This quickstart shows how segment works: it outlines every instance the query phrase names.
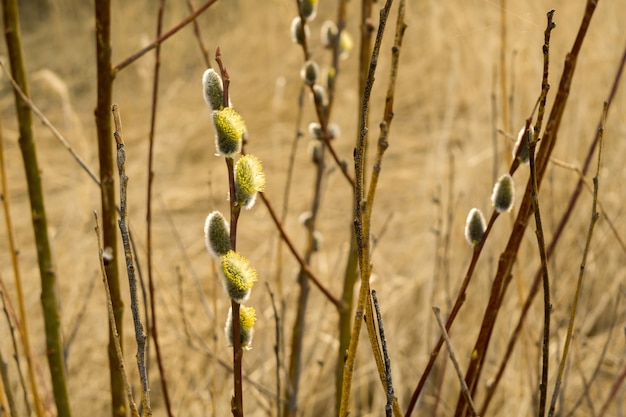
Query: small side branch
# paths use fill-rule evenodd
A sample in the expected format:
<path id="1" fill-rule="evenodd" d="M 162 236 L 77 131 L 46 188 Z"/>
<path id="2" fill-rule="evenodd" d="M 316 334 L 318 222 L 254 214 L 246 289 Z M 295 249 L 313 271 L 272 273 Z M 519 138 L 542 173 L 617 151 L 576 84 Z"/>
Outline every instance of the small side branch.
<path id="1" fill-rule="evenodd" d="M 451 362 L 452 362 L 461 385 L 461 390 L 467 401 L 469 405 L 471 411 L 474 416 L 478 417 L 478 414 L 476 410 L 467 385 L 458 362 L 448 334 L 445 326 L 440 314 L 440 309 L 437 307 L 433 307 L 432 309 L 436 317 L 437 322 L 442 333 L 442 336 L 446 344 Z"/>
<path id="2" fill-rule="evenodd" d="M 143 409 L 147 416 L 152 416 L 149 386 L 145 361 L 146 337 L 140 317 L 139 306 L 137 295 L 137 280 L 135 274 L 135 268 L 131 251 L 130 240 L 127 223 L 127 190 L 128 178 L 125 173 L 125 161 L 126 157 L 120 116 L 118 106 L 114 103 L 112 110 L 115 128 L 114 136 L 117 147 L 117 163 L 120 181 L 120 201 L 121 215 L 118 223 L 122 239 L 127 270 L 131 300 L 131 308 L 133 319 L 137 344 L 137 362 L 141 383 Z"/>

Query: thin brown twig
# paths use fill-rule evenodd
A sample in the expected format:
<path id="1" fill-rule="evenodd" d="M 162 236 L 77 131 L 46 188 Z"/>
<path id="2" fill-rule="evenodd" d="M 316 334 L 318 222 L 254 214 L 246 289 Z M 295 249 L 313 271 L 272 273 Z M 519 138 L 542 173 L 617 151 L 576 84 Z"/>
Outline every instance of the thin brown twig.
<path id="1" fill-rule="evenodd" d="M 444 338 L 451 362 L 452 362 L 461 385 L 461 390 L 463 394 L 468 402 L 471 411 L 473 415 L 477 417 L 479 413 L 477 413 L 467 385 L 463 377 L 463 374 L 460 367 L 455 355 L 453 347 L 440 314 L 440 309 L 437 307 L 431 307 L 436 317 L 436 320 L 439 326 L 443 338 Z"/>
<path id="2" fill-rule="evenodd" d="M 338 309 L 342 309 L 343 307 L 341 301 L 339 300 L 325 287 L 317 276 L 306 263 L 295 247 L 289 236 L 288 236 L 269 199 L 264 192 L 260 192 L 259 194 L 275 224 L 282 238 L 287 245 L 290 251 L 300 266 L 302 270 L 329 301 Z"/>
<path id="3" fill-rule="evenodd" d="M 204 43 L 200 30 L 200 26 L 196 18 L 193 21 L 194 34 L 198 42 L 204 61 L 206 67 L 211 69 L 210 55 L 208 50 Z M 188 7 L 189 11 L 193 14 L 196 10 L 194 5 L 193 0 L 186 0 Z M 160 37 L 160 33 L 157 37 Z"/>
<path id="4" fill-rule="evenodd" d="M 140 50 L 134 53 L 116 65 L 111 68 L 111 76 L 115 77 L 117 73 L 134 62 L 153 49 L 168 39 L 194 20 L 207 9 L 218 1 L 216 0 L 208 0 L 191 14 L 180 22 L 174 27 L 156 39 L 148 45 Z"/>
<path id="5" fill-rule="evenodd" d="M 159 343 L 157 319 L 156 296 L 153 273 L 152 222 L 152 198 L 154 178 L 154 152 L 159 90 L 159 80 L 161 60 L 161 44 L 158 44 L 155 49 L 155 57 L 153 83 L 150 128 L 148 139 L 149 144 L 148 149 L 148 176 L 146 210 L 146 239 L 148 283 L 150 298 L 149 306 L 151 314 L 151 321 L 146 323 L 149 333 L 152 337 L 154 343 L 157 365 L 159 370 L 161 386 L 166 410 L 168 417 L 173 417 L 172 408 L 160 343 Z M 162 30 L 165 0 L 160 0 L 157 15 L 157 26 L 156 37 L 158 38 L 162 35 Z"/>
<path id="6" fill-rule="evenodd" d="M 51 132 L 56 139 L 61 143 L 82 168 L 99 187 L 100 185 L 100 181 L 94 172 L 88 167 L 86 163 L 74 149 L 71 145 L 49 120 L 41 111 L 24 92 L 19 86 L 9 72 L 2 61 L 0 61 L 0 66 L 4 72 L 14 89 L 20 96 L 32 111 Z"/>
<path id="7" fill-rule="evenodd" d="M 275 300 L 274 294 L 272 291 L 268 282 L 266 282 L 266 287 L 269 294 L 274 315 L 275 327 L 275 343 L 274 350 L 276 361 L 276 417 L 282 417 L 281 410 L 282 410 L 281 405 L 280 397 L 281 389 L 281 376 L 280 368 L 281 370 L 280 352 L 281 340 L 280 323 L 280 319 L 276 305 Z"/>

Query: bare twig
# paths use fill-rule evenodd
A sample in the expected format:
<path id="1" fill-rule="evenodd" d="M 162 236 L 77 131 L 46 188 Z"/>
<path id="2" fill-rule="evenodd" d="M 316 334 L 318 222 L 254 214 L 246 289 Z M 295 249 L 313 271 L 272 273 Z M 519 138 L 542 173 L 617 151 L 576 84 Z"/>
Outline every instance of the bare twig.
<path id="1" fill-rule="evenodd" d="M 200 31 L 200 27 L 197 20 L 195 18 L 193 21 L 194 33 L 201 51 L 205 64 L 207 68 L 211 68 L 211 64 L 208 50 L 205 45 Z M 186 0 L 189 10 L 192 15 L 195 11 L 195 6 L 192 0 Z M 156 37 L 160 37 L 160 34 Z"/>
<path id="2" fill-rule="evenodd" d="M 461 385 L 461 390 L 467 401 L 474 416 L 478 416 L 470 393 L 467 385 L 463 377 L 463 374 L 456 358 L 452 344 L 440 314 L 440 309 L 437 307 L 433 307 L 432 309 L 435 315 L 440 329 L 443 337 L 445 341 L 451 362 L 452 362 Z"/>
<path id="3" fill-rule="evenodd" d="M 542 366 L 541 381 L 539 387 L 540 399 L 539 397 L 538 417 L 544 417 L 547 398 L 547 387 L 549 367 L 549 350 L 551 309 L 549 277 L 548 270 L 548 258 L 547 256 L 538 196 L 538 190 L 535 160 L 535 153 L 537 141 L 533 140 L 529 145 L 530 179 L 532 185 L 531 198 L 536 226 L 536 234 L 541 262 L 542 277 L 544 297 L 544 326 L 542 346 Z"/>
<path id="4" fill-rule="evenodd" d="M 113 330 L 114 342 L 120 372 L 124 381 L 124 385 L 126 389 L 126 393 L 132 416 L 135 417 L 139 417 L 139 413 L 132 393 L 132 388 L 129 382 L 125 369 L 124 357 L 120 341 L 120 336 L 117 330 L 111 295 L 105 268 L 105 260 L 109 255 L 105 253 L 101 243 L 101 236 L 98 224 L 98 219 L 96 211 L 93 212 L 95 223 L 95 227 L 94 228 L 98 244 L 99 254 L 99 264 L 101 269 L 102 279 L 104 285 L 107 302 L 108 315 L 111 328 Z M 110 259 L 106 259 L 106 262 L 110 262 Z"/>
<path id="5" fill-rule="evenodd" d="M 268 283 L 266 281 L 266 287 L 271 300 L 272 307 L 274 315 L 275 325 L 275 343 L 274 350 L 276 361 L 276 417 L 282 417 L 281 410 L 282 410 L 281 405 L 280 397 L 281 389 L 281 381 L 280 374 L 281 376 L 280 368 L 281 370 L 280 348 L 281 344 L 280 319 L 277 308 L 275 303 L 274 294 L 271 289 Z"/>
<path id="6" fill-rule="evenodd" d="M 156 128 L 161 57 L 161 44 L 158 44 L 155 49 L 155 57 L 152 98 L 151 117 L 150 122 L 148 158 L 148 177 L 146 211 L 146 237 L 147 259 L 148 283 L 150 298 L 150 302 L 151 322 L 146 323 L 154 343 L 157 364 L 159 371 L 163 397 L 168 417 L 173 417 L 172 408 L 162 354 L 158 336 L 156 297 L 153 274 L 152 249 L 152 196 L 154 177 L 154 171 L 153 167 L 154 159 L 154 139 Z M 165 0 L 160 0 L 157 16 L 157 30 L 156 37 L 161 38 Z"/>
<path id="7" fill-rule="evenodd" d="M 148 382 L 147 371 L 145 364 L 145 348 L 146 338 L 140 317 L 137 295 L 137 281 L 135 275 L 135 270 L 130 243 L 127 225 L 127 188 L 128 178 L 125 173 L 125 164 L 126 156 L 120 116 L 118 106 L 114 103 L 112 110 L 115 127 L 114 137 L 117 145 L 117 162 L 120 181 L 120 202 L 121 214 L 118 224 L 120 229 L 124 250 L 131 300 L 131 308 L 135 330 L 135 334 L 137 343 L 137 361 L 138 369 L 141 381 L 142 397 L 142 405 L 147 417 L 152 415 L 149 386 Z"/>
<path id="8" fill-rule="evenodd" d="M 331 303 L 338 309 L 343 308 L 341 301 L 336 298 L 324 285 L 314 272 L 310 268 L 295 247 L 289 236 L 288 236 L 269 199 L 264 192 L 260 192 L 259 194 L 275 224 L 282 238 L 287 245 L 290 251 L 300 266 L 302 270 Z"/>
<path id="9" fill-rule="evenodd" d="M 99 187 L 100 185 L 100 181 L 94 172 L 88 167 L 86 163 L 74 149 L 71 145 L 59 131 L 55 127 L 24 92 L 17 83 L 8 71 L 3 63 L 0 60 L 0 65 L 12 86 L 32 111 L 51 132 L 53 135 L 66 149 L 81 167 Z"/>
<path id="10" fill-rule="evenodd" d="M 218 1 L 216 0 L 208 0 L 186 18 L 181 21 L 174 27 L 156 39 L 148 45 L 125 59 L 116 65 L 111 70 L 111 75 L 114 77 L 120 71 L 131 64 L 175 34 L 197 18 L 197 17 L 212 5 Z"/>
<path id="11" fill-rule="evenodd" d="M 382 317 L 376 291 L 372 290 L 371 293 L 377 320 L 377 324 L 380 338 L 381 344 L 385 367 L 385 378 L 387 390 L 386 394 L 387 398 L 385 409 L 386 416 L 391 417 L 393 412 L 393 404 L 395 396 L 392 380 L 391 363 L 387 347 L 387 341 L 384 332 Z"/>

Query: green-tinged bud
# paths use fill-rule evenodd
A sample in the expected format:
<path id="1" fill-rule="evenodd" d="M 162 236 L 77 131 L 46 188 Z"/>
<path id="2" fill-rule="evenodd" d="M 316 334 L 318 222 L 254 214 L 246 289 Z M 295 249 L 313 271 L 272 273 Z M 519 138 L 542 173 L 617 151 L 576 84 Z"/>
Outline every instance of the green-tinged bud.
<path id="1" fill-rule="evenodd" d="M 324 47 L 328 49 L 333 47 L 335 43 L 338 33 L 338 29 L 334 21 L 327 20 L 322 23 L 321 29 L 321 42 Z"/>
<path id="2" fill-rule="evenodd" d="M 341 33 L 339 41 L 339 55 L 341 59 L 347 59 L 350 53 L 354 46 L 354 42 L 350 34 L 344 29 Z"/>
<path id="3" fill-rule="evenodd" d="M 299 16 L 298 16 L 293 19 L 291 26 L 291 37 L 293 42 L 302 45 L 310 36 L 310 29 L 307 25 L 303 25 L 301 20 Z"/>
<path id="4" fill-rule="evenodd" d="M 302 15 L 307 21 L 311 21 L 316 17 L 318 0 L 300 0 L 300 10 Z"/>
<path id="5" fill-rule="evenodd" d="M 246 130 L 245 122 L 241 116 L 231 107 L 226 107 L 213 112 L 213 121 L 216 132 L 216 144 L 217 154 L 224 156 L 231 157 L 235 154 L 241 152 L 242 138 Z"/>
<path id="6" fill-rule="evenodd" d="M 492 203 L 495 209 L 498 213 L 508 212 L 513 208 L 515 192 L 513 179 L 508 173 L 499 178 L 494 187 L 491 199 L 492 199 Z"/>
<path id="7" fill-rule="evenodd" d="M 223 275 L 225 288 L 230 298 L 239 303 L 243 302 L 249 298 L 251 288 L 258 279 L 256 270 L 250 264 L 249 260 L 234 251 L 230 250 L 222 257 L 221 270 Z"/>
<path id="8" fill-rule="evenodd" d="M 486 229 L 486 225 L 485 220 L 482 213 L 477 208 L 472 208 L 469 213 L 467 217 L 465 229 L 465 235 L 466 239 L 470 245 L 475 246 L 481 242 Z"/>
<path id="9" fill-rule="evenodd" d="M 220 75 L 214 70 L 210 68 L 205 71 L 202 78 L 204 99 L 207 105 L 213 110 L 220 110 L 223 106 L 223 84 Z"/>
<path id="10" fill-rule="evenodd" d="M 205 238 L 205 244 L 208 251 L 214 258 L 218 258 L 227 254 L 231 250 L 230 239 L 229 225 L 221 213 L 217 211 L 214 211 L 208 215 L 206 219 L 204 228 Z"/>
<path id="11" fill-rule="evenodd" d="M 314 99 L 317 106 L 318 105 L 322 107 L 326 107 L 328 104 L 328 96 L 326 90 L 323 86 L 317 84 L 313 86 Z"/>
<path id="12" fill-rule="evenodd" d="M 260 160 L 255 156 L 251 154 L 241 156 L 235 166 L 235 180 L 236 204 L 249 210 L 254 204 L 256 199 L 257 193 L 264 190 L 265 184 L 265 177 Z"/>
<path id="13" fill-rule="evenodd" d="M 524 126 L 520 131 L 512 152 L 513 158 L 517 158 L 520 162 L 520 163 L 525 164 L 529 163 L 529 151 L 530 153 L 529 145 L 532 138 L 532 130 L 530 129 L 526 130 Z M 518 156 L 518 150 L 521 145 L 521 149 Z"/>
<path id="14" fill-rule="evenodd" d="M 242 349 L 250 350 L 254 331 L 253 327 L 256 321 L 256 313 L 253 307 L 240 306 L 240 341 Z M 232 306 L 229 310 L 225 328 L 225 335 L 228 342 L 228 346 L 233 346 L 233 335 L 232 324 L 233 320 L 232 315 Z"/>
<path id="15" fill-rule="evenodd" d="M 307 85 L 314 85 L 318 78 L 320 70 L 318 64 L 314 61 L 310 60 L 305 62 L 301 70 L 300 76 Z"/>

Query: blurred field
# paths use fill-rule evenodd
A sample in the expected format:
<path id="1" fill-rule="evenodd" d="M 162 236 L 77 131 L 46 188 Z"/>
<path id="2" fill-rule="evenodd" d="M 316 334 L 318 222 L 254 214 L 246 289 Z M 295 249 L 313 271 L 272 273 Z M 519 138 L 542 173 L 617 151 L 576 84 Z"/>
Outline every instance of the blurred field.
<path id="1" fill-rule="evenodd" d="M 397 396 L 404 410 L 439 333 L 430 307 L 437 306 L 448 313 L 472 253 L 462 234 L 466 213 L 474 206 L 489 214 L 493 174 L 493 127 L 491 94 L 499 94 L 500 2 L 484 0 L 409 1 L 389 149 L 385 156 L 371 230 L 379 237 L 374 254 L 374 286 L 381 301 Z M 218 363 L 232 360 L 222 332 L 229 304 L 203 242 L 203 222 L 210 210 L 228 211 L 225 162 L 215 156 L 210 114 L 202 98 L 200 79 L 205 67 L 191 26 L 163 44 L 155 156 L 153 240 L 160 334 L 176 416 L 224 416 L 230 414 L 231 374 Z M 73 415 L 107 416 L 109 412 L 106 303 L 99 270 L 93 211 L 100 210 L 99 190 L 39 121 L 34 122 L 58 277 Z M 275 0 L 260 2 L 221 0 L 200 18 L 202 35 L 212 54 L 219 44 L 230 73 L 232 103 L 246 120 L 250 136 L 247 149 L 261 158 L 267 174 L 267 195 L 277 208 L 282 206 L 289 151 L 295 135 L 302 50 L 289 39 L 289 25 L 296 12 L 295 1 Z M 95 171 L 98 164 L 93 114 L 96 82 L 93 5 L 73 0 L 56 0 L 47 19 L 25 22 L 24 46 L 33 100 Z M 593 238 L 562 401 L 563 415 L 589 416 L 597 412 L 626 359 L 624 346 L 626 254 L 602 215 Z M 283 305 L 281 320 L 288 347 L 297 299 L 297 265 L 285 250 L 279 276 L 276 258 L 277 234 L 265 207 L 259 204 L 240 218 L 238 249 L 256 265 L 260 278 L 248 302 L 259 314 L 252 350 L 244 354 L 244 373 L 258 385 L 244 383 L 246 416 L 275 415 L 276 372 L 274 319 L 266 282 Z M 549 107 L 557 88 L 565 54 L 570 49 L 584 10 L 583 0 L 507 2 L 507 72 L 513 95 L 511 126 L 503 126 L 499 116 L 496 127 L 515 135 L 531 112 L 540 90 L 545 12 L 554 8 L 557 27 L 552 33 Z M 583 46 L 554 157 L 579 168 L 585 158 L 626 41 L 624 27 L 625 1 L 601 1 Z M 130 220 L 139 246 L 140 261 L 145 261 L 145 218 L 149 122 L 154 54 L 149 54 L 117 75 L 113 99 L 121 108 L 127 146 Z M 11 202 L 29 313 L 30 335 L 48 386 L 37 263 L 11 90 L 4 74 L 0 80 L 0 108 Z M 334 369 L 336 365 L 337 314 L 317 290 L 313 288 L 307 322 L 299 416 L 331 415 L 334 409 Z M 591 195 L 585 191 L 551 262 L 553 327 L 550 394 L 565 335 L 591 211 Z M 325 244 L 313 259 L 313 267 L 335 295 L 340 293 L 351 224 L 351 190 L 337 169 L 326 177 L 318 225 Z M 537 300 L 490 411 L 491 415 L 522 416 L 532 415 L 540 372 L 540 346 L 543 318 L 541 302 Z M 599 199 L 623 241 L 626 237 L 626 215 L 623 204 L 626 193 L 626 91 L 622 85 L 607 120 Z M 511 229 L 513 214 L 500 219 L 482 257 L 452 338 L 462 369 L 466 366 L 480 323 L 496 264 Z M 487 359 L 483 380 L 493 377 L 539 261 L 531 220 Z M 156 1 L 114 2 L 113 63 L 120 61 L 152 40 L 156 31 Z M 359 103 L 356 82 L 357 57 L 355 53 L 342 63 L 332 121 L 341 125 L 342 137 L 335 142 L 337 152 L 351 164 Z M 307 153 L 308 135 L 299 141 L 286 229 L 302 251 L 306 231 L 297 218 L 310 207 L 314 168 Z M 384 398 L 367 343 L 362 343 L 354 383 L 354 416 L 383 416 Z M 546 238 L 550 239 L 579 174 L 552 164 L 540 193 Z M 376 136 L 382 112 L 395 10 L 380 61 L 371 113 L 371 135 Z M 326 67 L 331 57 L 319 45 L 317 32 L 324 19 L 336 17 L 335 2 L 321 2 L 313 28 L 313 58 Z M 452 414 L 459 385 L 449 365 L 441 391 L 440 415 Z M 0 273 L 15 300 L 6 229 L 0 232 Z M 137 389 L 135 346 L 129 309 L 125 331 L 126 366 Z M 169 29 L 188 14 L 184 1 L 168 2 L 164 26 Z M 579 410 L 571 409 L 600 358 L 600 375 Z M 157 370 L 153 366 L 151 387 L 155 416 L 165 416 Z M 430 383 L 417 415 L 429 415 L 439 388 Z M 347 30 L 357 39 L 360 2 L 351 1 Z M 7 359 L 12 351 L 6 319 L 0 321 L 0 348 Z M 499 134 L 498 176 L 506 171 L 509 143 Z M 436 233 L 449 234 L 448 257 L 437 267 L 444 248 Z M 624 415 L 624 387 L 609 414 Z M 302 130 L 315 118 L 310 101 L 306 101 Z M 515 177 L 519 196 L 529 174 L 521 169 Z M 15 394 L 20 392 L 14 361 L 8 364 Z M 612 330 L 612 340 L 603 358 L 599 355 Z M 441 370 L 448 356 L 441 355 L 436 369 Z M 6 62 L 6 47 L 3 41 L 0 56 Z"/>

